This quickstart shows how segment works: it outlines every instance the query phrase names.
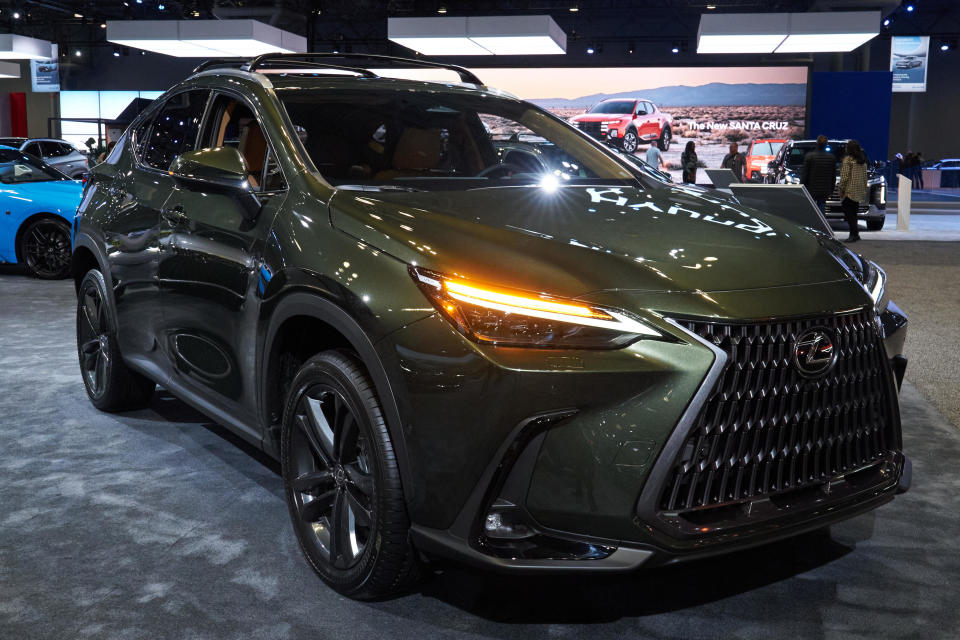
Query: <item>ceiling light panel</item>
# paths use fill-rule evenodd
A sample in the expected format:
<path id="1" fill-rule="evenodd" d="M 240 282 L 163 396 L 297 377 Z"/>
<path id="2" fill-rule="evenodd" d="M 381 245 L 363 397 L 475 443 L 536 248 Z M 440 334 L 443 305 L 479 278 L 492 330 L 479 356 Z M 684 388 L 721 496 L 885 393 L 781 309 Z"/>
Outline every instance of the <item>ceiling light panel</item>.
<path id="1" fill-rule="evenodd" d="M 697 53 L 771 53 L 782 43 L 789 33 L 789 14 L 783 13 L 758 14 L 753 13 L 745 14 L 705 14 L 701 16 L 698 34 Z"/>
<path id="2" fill-rule="evenodd" d="M 776 50 L 775 53 L 849 52 L 859 47 L 879 34 L 881 18 L 880 11 L 860 11 L 858 12 L 811 12 L 790 14 L 790 34 Z"/>
<path id="3" fill-rule="evenodd" d="M 0 59 L 47 59 L 52 57 L 52 46 L 49 41 L 32 38 L 25 36 L 13 34 L 0 34 Z"/>
<path id="4" fill-rule="evenodd" d="M 20 64 L 18 63 L 0 62 L 0 78 L 5 79 L 13 79 L 20 78 Z"/>
<path id="5" fill-rule="evenodd" d="M 423 18 L 388 18 L 388 39 L 396 43 L 423 54 L 432 56 L 449 55 L 492 55 L 492 53 L 467 37 L 467 17 L 425 17 Z"/>
<path id="6" fill-rule="evenodd" d="M 567 42 L 566 34 L 548 14 L 535 16 L 513 16 L 471 17 L 467 18 L 467 34 L 469 39 L 496 55 L 549 55 L 565 54 Z"/>
<path id="7" fill-rule="evenodd" d="M 306 51 L 306 42 L 304 38 L 257 21 L 242 20 L 140 21 L 107 21 L 107 40 L 112 43 L 176 57 L 248 57 L 272 52 L 287 53 Z"/>
<path id="8" fill-rule="evenodd" d="M 566 52 L 566 35 L 549 15 L 535 16 L 440 17 L 408 18 L 388 18 L 388 38 L 392 41 L 426 55 L 531 55 L 562 54 Z"/>

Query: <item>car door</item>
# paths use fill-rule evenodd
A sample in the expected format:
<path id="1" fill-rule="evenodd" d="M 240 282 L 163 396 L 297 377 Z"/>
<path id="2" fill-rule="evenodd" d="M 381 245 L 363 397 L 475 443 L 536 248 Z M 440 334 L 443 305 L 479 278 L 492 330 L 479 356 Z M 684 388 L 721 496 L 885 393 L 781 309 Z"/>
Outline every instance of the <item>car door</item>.
<path id="1" fill-rule="evenodd" d="M 112 279 L 120 347 L 126 359 L 138 361 L 145 368 L 167 370 L 165 361 L 158 353 L 158 335 L 161 316 L 158 271 L 160 247 L 168 230 L 161 217 L 163 206 L 173 191 L 174 183 L 168 172 L 172 160 L 181 153 L 194 148 L 200 122 L 210 91 L 192 90 L 173 95 L 150 117 L 139 123 L 133 131 L 133 145 L 127 167 L 100 165 L 91 177 L 96 188 L 105 188 L 111 213 L 102 230 Z M 111 175 L 110 180 L 101 180 L 99 175 Z"/>
<path id="2" fill-rule="evenodd" d="M 180 180 L 166 204 L 170 234 L 159 257 L 164 329 L 164 346 L 172 371 L 171 382 L 234 418 L 234 424 L 248 439 L 259 442 L 255 386 L 256 337 L 259 309 L 258 289 L 264 244 L 274 216 L 286 197 L 287 185 L 252 105 L 239 95 L 219 92 L 211 102 L 201 136 L 201 147 L 236 147 L 246 162 L 250 190 L 228 189 L 194 180 Z"/>
<path id="3" fill-rule="evenodd" d="M 640 137 L 645 140 L 650 140 L 659 137 L 659 128 L 653 106 L 650 102 L 644 101 L 640 101 L 644 114 L 641 118 Z"/>
<path id="4" fill-rule="evenodd" d="M 49 147 L 52 157 L 56 164 L 54 166 L 67 175 L 73 177 L 83 172 L 87 169 L 87 164 L 83 155 L 78 152 L 70 145 L 66 143 L 57 141 L 43 141 L 41 146 L 45 149 Z"/>

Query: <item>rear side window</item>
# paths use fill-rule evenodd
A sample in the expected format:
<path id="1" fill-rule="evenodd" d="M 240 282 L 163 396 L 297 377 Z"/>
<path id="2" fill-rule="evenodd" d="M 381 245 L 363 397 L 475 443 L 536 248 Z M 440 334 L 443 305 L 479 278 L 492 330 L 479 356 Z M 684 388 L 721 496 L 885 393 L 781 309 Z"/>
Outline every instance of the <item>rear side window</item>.
<path id="1" fill-rule="evenodd" d="M 39 142 L 34 142 L 29 144 L 23 149 L 24 153 L 30 154 L 39 157 L 43 156 L 40 146 Z"/>
<path id="2" fill-rule="evenodd" d="M 146 164 L 156 169 L 167 170 L 175 158 L 183 153 L 195 149 L 199 127 L 209 95 L 209 90 L 194 90 L 184 92 L 171 97 L 163 106 L 154 120 L 144 152 L 143 159 Z"/>

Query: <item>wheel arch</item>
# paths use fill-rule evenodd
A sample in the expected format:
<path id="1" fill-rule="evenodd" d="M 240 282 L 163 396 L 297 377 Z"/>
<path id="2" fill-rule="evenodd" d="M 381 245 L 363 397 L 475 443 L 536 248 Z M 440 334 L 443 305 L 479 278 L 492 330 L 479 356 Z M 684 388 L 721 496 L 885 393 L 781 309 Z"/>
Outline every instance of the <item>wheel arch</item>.
<path id="1" fill-rule="evenodd" d="M 259 365 L 261 421 L 265 426 L 263 447 L 276 455 L 279 441 L 272 415 L 278 415 L 281 419 L 286 390 L 276 388 L 277 376 L 284 376 L 283 364 L 280 360 L 284 352 L 283 347 L 293 331 L 294 336 L 300 331 L 313 329 L 325 331 L 323 335 L 306 343 L 304 354 L 312 348 L 328 349 L 347 348 L 356 354 L 369 375 L 381 404 L 400 473 L 405 499 L 409 503 L 413 493 L 412 478 L 399 408 L 387 372 L 373 343 L 356 320 L 334 302 L 305 291 L 294 291 L 281 296 L 267 321 Z"/>

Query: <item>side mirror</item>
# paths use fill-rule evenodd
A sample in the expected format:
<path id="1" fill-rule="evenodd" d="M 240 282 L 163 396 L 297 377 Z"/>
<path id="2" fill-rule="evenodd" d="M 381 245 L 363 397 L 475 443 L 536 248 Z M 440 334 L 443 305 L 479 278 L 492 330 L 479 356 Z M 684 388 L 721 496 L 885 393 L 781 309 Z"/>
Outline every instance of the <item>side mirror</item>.
<path id="1" fill-rule="evenodd" d="M 180 155 L 173 162 L 169 170 L 171 174 L 175 179 L 212 185 L 224 188 L 250 192 L 250 185 L 248 181 L 248 173 L 245 161 L 237 149 L 232 147 L 217 147 L 190 151 Z"/>

